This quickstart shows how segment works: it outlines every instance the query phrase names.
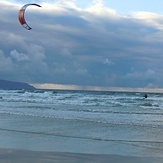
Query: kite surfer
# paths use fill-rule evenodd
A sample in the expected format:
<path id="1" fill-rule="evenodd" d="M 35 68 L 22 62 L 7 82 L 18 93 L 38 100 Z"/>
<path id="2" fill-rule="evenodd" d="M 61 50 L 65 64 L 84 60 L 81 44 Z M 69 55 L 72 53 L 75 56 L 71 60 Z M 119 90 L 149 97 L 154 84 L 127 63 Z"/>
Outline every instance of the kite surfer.
<path id="1" fill-rule="evenodd" d="M 145 99 L 148 97 L 146 93 L 144 96 L 144 100 Z"/>

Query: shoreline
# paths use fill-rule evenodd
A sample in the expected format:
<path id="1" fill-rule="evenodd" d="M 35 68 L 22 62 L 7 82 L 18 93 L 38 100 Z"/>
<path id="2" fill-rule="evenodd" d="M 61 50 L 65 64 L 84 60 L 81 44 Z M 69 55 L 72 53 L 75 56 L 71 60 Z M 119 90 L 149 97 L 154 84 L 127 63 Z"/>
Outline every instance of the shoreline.
<path id="1" fill-rule="evenodd" d="M 47 163 L 45 162 L 52 163 L 56 162 L 59 163 L 106 163 L 110 162 L 119 163 L 144 163 L 162 163 L 163 161 L 163 157 L 145 157 L 125 156 L 116 155 L 104 154 L 89 154 L 77 153 L 61 152 L 57 152 L 39 151 L 35 151 L 16 149 L 2 149 L 1 147 L 0 152 L 0 162 L 4 162 L 21 163 L 33 163 L 37 162 L 42 163 Z"/>

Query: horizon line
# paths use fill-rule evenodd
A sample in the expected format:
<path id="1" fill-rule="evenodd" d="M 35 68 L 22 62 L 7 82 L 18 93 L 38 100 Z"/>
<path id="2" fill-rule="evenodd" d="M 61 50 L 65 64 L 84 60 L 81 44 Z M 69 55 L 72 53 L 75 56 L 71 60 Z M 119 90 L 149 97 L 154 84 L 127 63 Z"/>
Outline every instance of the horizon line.
<path id="1" fill-rule="evenodd" d="M 94 86 L 85 86 L 75 85 L 61 84 L 45 83 L 42 84 L 38 83 L 31 83 L 30 85 L 34 86 L 37 89 L 41 89 L 62 90 L 82 90 L 99 91 L 110 91 L 127 92 L 140 92 L 157 93 L 163 93 L 163 88 L 150 88 L 146 87 L 142 88 L 138 88 L 122 87 L 110 87 Z"/>

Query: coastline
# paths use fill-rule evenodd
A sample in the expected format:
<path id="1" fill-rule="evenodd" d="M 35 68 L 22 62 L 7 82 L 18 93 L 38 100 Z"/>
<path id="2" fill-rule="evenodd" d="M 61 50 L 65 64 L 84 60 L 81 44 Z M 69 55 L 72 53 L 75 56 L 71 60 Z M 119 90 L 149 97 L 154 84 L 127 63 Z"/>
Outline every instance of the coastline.
<path id="1" fill-rule="evenodd" d="M 0 162 L 4 163 L 8 162 L 17 163 L 33 163 L 37 162 L 42 163 L 55 163 L 53 162 L 60 163 L 106 163 L 110 162 L 119 163 L 161 163 L 163 162 L 163 157 L 144 157 L 124 156 L 117 155 L 97 154 L 84 154 L 76 153 L 60 152 L 36 151 L 12 149 L 2 149 L 1 147 L 0 152 Z"/>

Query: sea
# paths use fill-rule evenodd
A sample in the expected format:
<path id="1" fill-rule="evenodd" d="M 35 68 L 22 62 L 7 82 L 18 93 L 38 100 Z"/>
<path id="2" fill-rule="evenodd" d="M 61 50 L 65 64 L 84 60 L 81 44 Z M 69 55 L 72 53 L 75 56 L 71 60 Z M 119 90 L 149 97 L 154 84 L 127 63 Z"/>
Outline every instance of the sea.
<path id="1" fill-rule="evenodd" d="M 0 90 L 0 148 L 18 149 L 38 151 L 73 152 L 72 153 L 105 154 L 129 156 L 151 157 L 163 156 L 163 94 L 159 93 L 148 93 L 148 97 L 144 99 L 144 93 L 134 92 L 120 92 L 98 91 L 56 90 Z"/>

